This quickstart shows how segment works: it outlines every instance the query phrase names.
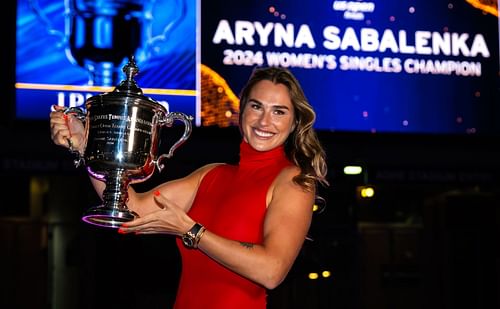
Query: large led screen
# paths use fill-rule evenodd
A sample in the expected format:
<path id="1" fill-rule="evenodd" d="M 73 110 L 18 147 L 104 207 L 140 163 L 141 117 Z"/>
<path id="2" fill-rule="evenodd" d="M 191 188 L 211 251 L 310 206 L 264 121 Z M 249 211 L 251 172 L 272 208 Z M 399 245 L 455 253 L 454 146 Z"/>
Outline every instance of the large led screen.
<path id="1" fill-rule="evenodd" d="M 491 1 L 466 0 L 448 1 L 336 1 L 309 1 L 141 0 L 19 0 L 17 9 L 16 84 L 16 117 L 20 119 L 47 119 L 51 105 L 80 106 L 91 95 L 111 90 L 123 77 L 120 70 L 130 55 L 134 56 L 140 68 L 137 82 L 147 95 L 167 106 L 170 111 L 178 111 L 193 115 L 197 126 L 236 126 L 238 117 L 238 94 L 254 68 L 260 66 L 282 66 L 290 69 L 302 84 L 307 97 L 317 112 L 316 128 L 321 130 L 393 133 L 470 134 L 497 133 L 499 58 L 498 8 L 490 6 Z"/>
<path id="2" fill-rule="evenodd" d="M 139 68 L 139 72 L 135 79 L 146 96 L 150 97 L 164 105 L 171 111 L 182 112 L 194 116 L 196 112 L 196 13 L 196 0 L 19 0 L 17 9 L 16 84 L 16 117 L 23 119 L 47 119 L 51 105 L 56 104 L 64 106 L 82 106 L 88 97 L 100 93 L 112 91 L 125 77 L 122 71 L 123 65 L 133 56 Z"/>
<path id="3" fill-rule="evenodd" d="M 334 131 L 435 133 L 492 133 L 498 120 L 498 74 L 499 70 L 498 35 L 498 9 L 476 1 L 417 1 L 413 0 L 347 1 L 234 1 L 213 0 L 202 2 L 201 31 L 201 59 L 205 70 L 216 72 L 237 95 L 253 68 L 257 66 L 282 66 L 291 69 L 301 82 L 307 96 L 317 112 L 317 128 Z"/>

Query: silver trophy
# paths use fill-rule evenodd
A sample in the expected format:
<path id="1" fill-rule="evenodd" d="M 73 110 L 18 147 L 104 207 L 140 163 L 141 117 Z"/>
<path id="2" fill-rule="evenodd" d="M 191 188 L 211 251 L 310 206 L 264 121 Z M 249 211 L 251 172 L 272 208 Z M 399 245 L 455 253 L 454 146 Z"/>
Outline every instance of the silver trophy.
<path id="1" fill-rule="evenodd" d="M 105 181 L 106 185 L 103 195 L 103 204 L 92 208 L 88 209 L 82 218 L 85 222 L 95 225 L 115 228 L 137 217 L 136 213 L 128 209 L 126 205 L 128 198 L 128 186 L 132 183 L 143 182 L 152 176 L 156 167 L 160 171 L 164 170 L 163 160 L 172 157 L 174 151 L 190 136 L 192 129 L 192 117 L 178 112 L 168 112 L 165 107 L 152 99 L 144 96 L 141 89 L 137 85 L 134 77 L 138 72 L 133 56 L 123 68 L 126 78 L 111 92 L 90 97 L 86 102 L 86 113 L 77 108 L 68 108 L 63 112 L 72 113 L 85 123 L 85 149 L 83 154 L 78 153 L 78 157 L 75 161 L 76 166 L 83 164 L 91 176 Z M 183 135 L 171 147 L 167 154 L 158 155 L 160 130 L 165 127 L 171 127 L 175 120 L 183 121 L 185 127 Z M 70 151 L 73 151 L 70 139 Z"/>

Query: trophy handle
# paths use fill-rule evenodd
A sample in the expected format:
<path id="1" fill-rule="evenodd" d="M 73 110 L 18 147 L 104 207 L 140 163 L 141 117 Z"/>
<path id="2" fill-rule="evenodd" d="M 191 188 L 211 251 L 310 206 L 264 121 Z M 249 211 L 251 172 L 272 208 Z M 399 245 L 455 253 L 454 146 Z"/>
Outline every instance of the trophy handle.
<path id="1" fill-rule="evenodd" d="M 168 153 L 169 154 L 163 154 L 158 157 L 158 159 L 153 161 L 153 162 L 161 173 L 165 165 L 160 162 L 164 159 L 168 159 L 172 157 L 175 150 L 188 139 L 191 133 L 192 129 L 192 123 L 193 117 L 180 112 L 173 112 L 167 114 L 166 118 L 160 121 L 160 125 L 163 126 L 165 125 L 169 127 L 173 125 L 174 120 L 179 120 L 183 122 L 185 127 L 184 133 L 178 141 L 172 145 Z"/>
<path id="2" fill-rule="evenodd" d="M 83 110 L 82 108 L 76 107 L 65 107 L 65 108 L 61 110 L 64 114 L 71 114 L 84 123 L 86 118 L 86 114 Z"/>

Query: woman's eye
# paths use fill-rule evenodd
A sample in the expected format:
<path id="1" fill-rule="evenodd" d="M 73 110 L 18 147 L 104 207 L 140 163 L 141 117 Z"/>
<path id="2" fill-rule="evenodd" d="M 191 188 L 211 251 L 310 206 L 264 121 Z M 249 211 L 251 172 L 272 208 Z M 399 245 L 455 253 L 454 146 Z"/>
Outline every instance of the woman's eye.
<path id="1" fill-rule="evenodd" d="M 251 104 L 250 108 L 251 107 L 253 109 L 260 109 L 260 105 L 258 104 Z"/>

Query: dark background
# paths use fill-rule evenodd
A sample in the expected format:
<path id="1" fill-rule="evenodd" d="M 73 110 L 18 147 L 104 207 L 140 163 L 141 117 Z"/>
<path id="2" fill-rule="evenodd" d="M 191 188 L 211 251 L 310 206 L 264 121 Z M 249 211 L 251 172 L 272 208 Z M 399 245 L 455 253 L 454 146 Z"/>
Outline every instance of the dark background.
<path id="1" fill-rule="evenodd" d="M 499 199 L 499 135 L 440 135 L 347 133 L 319 131 L 319 136 L 327 151 L 331 186 L 320 191 L 326 202 L 326 208 L 315 214 L 310 233 L 312 241 L 307 241 L 286 281 L 269 295 L 269 308 L 500 308 Z M 0 188 L 0 308 L 168 308 L 174 296 L 179 270 L 179 261 L 173 238 L 162 236 L 122 236 L 111 230 L 94 228 L 80 222 L 80 216 L 85 209 L 99 203 L 83 169 L 73 167 L 71 154 L 51 143 L 48 121 L 26 122 L 14 120 L 14 78 L 15 14 L 5 13 L 2 18 L 2 73 L 0 111 L 0 175 L 4 183 Z M 168 179 L 179 177 L 208 162 L 235 162 L 240 138 L 237 128 L 194 128 L 191 137 L 167 163 L 165 171 L 137 186 L 137 190 L 146 190 Z M 341 174 L 345 164 L 361 164 L 365 171 L 363 175 L 350 177 Z M 367 201 L 358 197 L 358 186 L 374 185 L 376 195 Z M 318 280 L 307 279 L 310 272 L 320 273 Z M 5 3 L 6 12 L 13 12 L 14 3 Z M 180 128 L 172 128 L 168 135 L 180 134 Z M 331 277 L 320 277 L 323 270 L 331 271 Z"/>

